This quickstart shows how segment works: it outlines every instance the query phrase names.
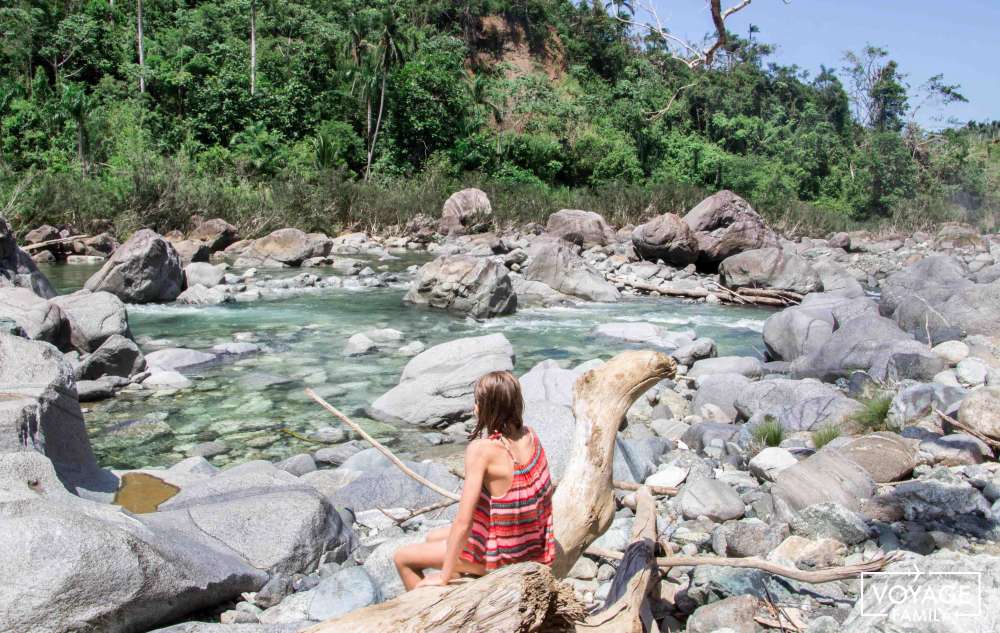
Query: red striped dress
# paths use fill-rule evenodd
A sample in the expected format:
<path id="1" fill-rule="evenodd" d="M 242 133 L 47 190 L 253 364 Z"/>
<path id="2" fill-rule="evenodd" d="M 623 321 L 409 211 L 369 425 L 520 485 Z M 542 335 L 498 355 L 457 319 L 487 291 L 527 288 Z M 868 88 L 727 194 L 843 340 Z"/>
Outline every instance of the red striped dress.
<path id="1" fill-rule="evenodd" d="M 555 557 L 551 496 L 553 488 L 544 450 L 534 431 L 529 429 L 534 445 L 533 455 L 526 464 L 519 464 L 505 444 L 504 446 L 514 463 L 514 471 L 511 486 L 503 496 L 492 496 L 484 484 L 475 509 L 469 540 L 460 557 L 467 562 L 484 565 L 487 570 L 493 570 L 509 564 L 532 561 L 550 565 Z M 493 434 L 489 439 L 500 440 L 500 434 Z"/>

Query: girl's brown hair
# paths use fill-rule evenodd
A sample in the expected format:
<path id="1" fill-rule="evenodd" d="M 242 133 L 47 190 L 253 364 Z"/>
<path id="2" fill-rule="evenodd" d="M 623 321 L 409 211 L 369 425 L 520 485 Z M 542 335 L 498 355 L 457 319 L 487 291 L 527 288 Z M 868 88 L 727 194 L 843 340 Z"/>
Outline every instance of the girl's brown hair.
<path id="1" fill-rule="evenodd" d="M 519 382 L 510 371 L 495 371 L 484 375 L 477 381 L 474 392 L 475 402 L 478 407 L 478 414 L 475 428 L 469 436 L 469 440 L 479 438 L 485 430 L 488 436 L 497 433 L 510 437 L 523 426 L 523 400 Z"/>

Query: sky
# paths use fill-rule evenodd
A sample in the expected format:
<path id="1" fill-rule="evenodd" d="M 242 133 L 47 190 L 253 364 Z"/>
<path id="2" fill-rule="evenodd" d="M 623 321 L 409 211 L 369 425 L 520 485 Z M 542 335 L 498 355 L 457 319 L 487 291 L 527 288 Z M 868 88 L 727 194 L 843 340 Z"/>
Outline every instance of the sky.
<path id="1" fill-rule="evenodd" d="M 936 109 L 924 108 L 918 113 L 918 121 L 927 127 L 940 128 L 952 117 L 962 123 L 972 120 L 1000 120 L 1000 0 L 787 0 L 753 0 L 751 5 L 727 19 L 728 30 L 745 36 L 751 23 L 761 29 L 754 38 L 778 46 L 772 61 L 788 65 L 795 64 L 815 75 L 822 64 L 839 69 L 843 66 L 843 53 L 847 50 L 860 50 L 868 43 L 887 49 L 915 88 L 935 74 L 942 73 L 947 84 L 959 84 L 961 93 L 970 101 Z M 697 41 L 713 30 L 707 0 L 652 0 L 663 24 L 675 34 Z M 736 4 L 736 0 L 723 0 L 723 9 Z"/>

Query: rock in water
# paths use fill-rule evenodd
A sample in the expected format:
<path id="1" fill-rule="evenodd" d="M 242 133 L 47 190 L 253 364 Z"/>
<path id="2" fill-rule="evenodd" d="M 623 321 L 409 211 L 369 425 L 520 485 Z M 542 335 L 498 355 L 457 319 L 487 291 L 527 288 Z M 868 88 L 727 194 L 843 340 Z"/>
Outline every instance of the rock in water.
<path id="1" fill-rule="evenodd" d="M 458 339 L 432 347 L 411 359 L 404 368 L 398 385 L 378 398 L 370 407 L 370 415 L 377 420 L 439 427 L 470 417 L 473 406 L 473 390 L 476 380 L 487 372 L 498 370 L 509 370 L 513 368 L 514 352 L 508 340 L 501 333 L 484 336 Z"/>
<path id="2" fill-rule="evenodd" d="M 199 284 L 207 288 L 212 288 L 223 283 L 225 276 L 225 272 L 224 267 L 214 265 L 204 262 L 194 262 L 187 265 L 184 269 L 188 287 L 191 287 Z"/>
<path id="3" fill-rule="evenodd" d="M 91 447 L 78 401 L 72 368 L 57 349 L 50 345 L 0 333 L 0 384 L 5 394 L 0 400 L 0 454 L 35 450 L 49 458 L 63 483 L 71 490 L 105 490 L 110 484 L 112 493 L 117 486 L 114 479 L 99 469 Z"/>
<path id="4" fill-rule="evenodd" d="M 463 255 L 441 256 L 421 267 L 404 298 L 407 302 L 450 311 L 478 318 L 485 318 L 514 313 L 518 302 L 506 268 L 490 259 Z"/>
<path id="5" fill-rule="evenodd" d="M 283 228 L 275 231 L 264 237 L 254 240 L 250 245 L 241 255 L 236 265 L 240 267 L 251 266 L 297 266 L 307 259 L 313 257 L 326 255 L 329 251 L 329 244 L 322 238 L 316 239 L 312 236 L 298 229 L 292 228 Z"/>
<path id="6" fill-rule="evenodd" d="M 728 190 L 723 190 L 704 200 L 685 215 L 684 220 L 695 235 L 698 245 L 698 265 L 705 268 L 714 268 L 727 257 L 743 251 L 777 246 L 777 237 L 745 199 Z"/>
<path id="7" fill-rule="evenodd" d="M 698 242 L 692 230 L 681 217 L 667 212 L 635 228 L 632 233 L 632 242 L 639 256 L 646 260 L 655 261 L 660 260 L 672 266 L 683 267 L 695 262 L 698 256 Z"/>
<path id="8" fill-rule="evenodd" d="M 722 261 L 719 267 L 720 282 L 725 286 L 731 288 L 749 287 L 754 288 L 768 288 L 806 294 L 819 290 L 821 285 L 818 273 L 806 259 L 793 253 L 787 253 L 778 248 L 766 248 L 745 251 L 731 256 Z"/>
<path id="9" fill-rule="evenodd" d="M 83 380 L 96 380 L 103 376 L 108 375 L 128 378 L 143 370 L 146 364 L 143 356 L 135 342 L 121 335 L 115 334 L 110 337 L 96 350 L 85 359 L 77 369 L 77 376 Z"/>
<path id="10" fill-rule="evenodd" d="M 36 294 L 44 298 L 53 298 L 57 294 L 47 279 L 38 269 L 31 257 L 17 245 L 14 235 L 6 219 L 0 216 L 0 287 L 19 287 L 29 289 Z"/>
<path id="11" fill-rule="evenodd" d="M 615 233 L 601 215 L 590 211 L 571 209 L 563 209 L 550 215 L 547 222 L 546 232 L 556 237 L 587 248 L 594 246 L 603 246 L 615 242 Z"/>
<path id="12" fill-rule="evenodd" d="M 70 340 L 73 346 L 80 351 L 91 352 L 97 349 L 111 336 L 118 335 L 131 338 L 127 313 L 124 303 L 116 296 L 108 292 L 91 292 L 86 289 L 74 293 L 53 298 L 51 302 L 59 306 L 68 321 L 70 329 Z"/>
<path id="13" fill-rule="evenodd" d="M 469 233 L 476 233 L 487 230 L 492 219 L 492 209 L 490 201 L 486 193 L 478 189 L 472 188 L 467 188 L 454 193 L 444 203 L 438 227 L 439 232 L 445 235 L 461 235 Z"/>
<path id="14" fill-rule="evenodd" d="M 183 291 L 184 279 L 180 257 L 169 242 L 150 229 L 141 229 L 115 251 L 105 265 L 86 282 L 85 288 L 93 292 L 108 291 L 128 303 L 172 302 Z"/>
<path id="15" fill-rule="evenodd" d="M 614 302 L 619 300 L 621 296 L 618 290 L 604 279 L 600 273 L 563 243 L 549 240 L 539 240 L 529 250 L 530 260 L 524 271 L 524 279 L 543 283 L 560 293 L 591 301 Z"/>
<path id="16" fill-rule="evenodd" d="M 0 455 L 0 602 L 0 630 L 48 633 L 89 630 L 111 633 L 132 633 L 175 620 L 190 612 L 216 605 L 262 586 L 267 576 L 247 564 L 233 551 L 201 535 L 190 536 L 144 524 L 146 516 L 128 515 L 115 506 L 78 499 L 63 489 L 50 462 L 38 453 Z"/>

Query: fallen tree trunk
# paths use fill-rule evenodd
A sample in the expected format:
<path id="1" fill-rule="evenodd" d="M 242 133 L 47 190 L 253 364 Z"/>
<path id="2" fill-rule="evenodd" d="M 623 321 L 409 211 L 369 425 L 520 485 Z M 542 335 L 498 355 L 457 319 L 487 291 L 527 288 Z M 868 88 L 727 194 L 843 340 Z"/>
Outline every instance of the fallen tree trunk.
<path id="1" fill-rule="evenodd" d="M 553 571 L 557 577 L 564 577 L 585 549 L 610 526 L 615 510 L 612 482 L 612 469 L 616 435 L 626 412 L 638 397 L 660 380 L 673 377 L 676 370 L 676 362 L 665 354 L 651 351 L 628 351 L 619 354 L 603 365 L 582 375 L 575 384 L 573 410 L 576 419 L 569 460 L 553 497 L 554 528 L 557 551 Z"/>
<path id="2" fill-rule="evenodd" d="M 90 235 L 77 235 L 68 237 L 49 240 L 32 244 L 24 245 L 21 249 L 27 252 L 44 248 L 48 246 L 59 245 L 73 242 L 78 240 L 90 238 Z"/>
<path id="3" fill-rule="evenodd" d="M 559 583 L 546 566 L 535 563 L 523 563 L 503 568 L 478 579 L 445 587 L 425 587 L 408 592 L 392 600 L 352 612 L 340 618 L 328 621 L 307 629 L 304 633 L 437 633 L 473 631 L 485 633 L 543 632 L 570 631 L 583 614 L 582 606 L 576 601 L 570 588 Z"/>

